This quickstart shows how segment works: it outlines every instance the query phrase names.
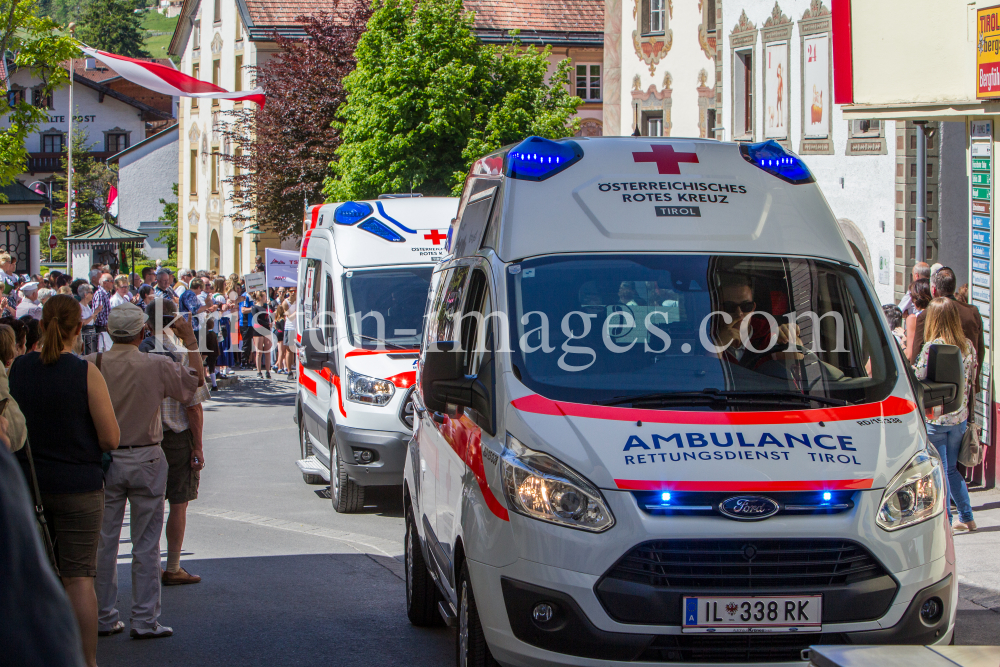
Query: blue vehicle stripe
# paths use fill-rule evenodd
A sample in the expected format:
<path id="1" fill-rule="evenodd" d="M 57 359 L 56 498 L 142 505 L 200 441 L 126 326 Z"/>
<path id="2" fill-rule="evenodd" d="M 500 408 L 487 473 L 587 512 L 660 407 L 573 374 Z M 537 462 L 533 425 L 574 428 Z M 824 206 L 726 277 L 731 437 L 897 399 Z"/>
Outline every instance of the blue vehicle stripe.
<path id="1" fill-rule="evenodd" d="M 389 216 L 386 213 L 381 202 L 377 201 L 376 203 L 379 213 L 385 220 L 394 224 L 405 232 L 412 234 L 417 234 L 416 230 L 408 228 L 396 220 Z"/>

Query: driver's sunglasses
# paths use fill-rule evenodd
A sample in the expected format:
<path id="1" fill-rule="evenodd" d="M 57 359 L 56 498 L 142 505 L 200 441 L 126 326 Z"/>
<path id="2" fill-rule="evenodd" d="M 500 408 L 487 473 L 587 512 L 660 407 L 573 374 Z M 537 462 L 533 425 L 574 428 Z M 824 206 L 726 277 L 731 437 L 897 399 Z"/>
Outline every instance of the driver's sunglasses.
<path id="1" fill-rule="evenodd" d="M 746 313 L 753 312 L 755 304 L 752 300 L 746 300 L 741 302 L 725 301 L 722 304 L 722 309 L 727 313 L 733 314 L 739 311 Z"/>

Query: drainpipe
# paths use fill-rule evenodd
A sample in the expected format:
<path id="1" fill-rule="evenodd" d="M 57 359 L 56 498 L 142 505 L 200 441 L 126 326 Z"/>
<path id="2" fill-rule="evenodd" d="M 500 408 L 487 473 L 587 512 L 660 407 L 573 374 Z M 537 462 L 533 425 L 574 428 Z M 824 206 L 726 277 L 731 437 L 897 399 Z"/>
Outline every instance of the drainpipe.
<path id="1" fill-rule="evenodd" d="M 924 262 L 926 258 L 926 194 L 927 190 L 926 175 L 926 164 L 927 160 L 926 147 L 926 121 L 914 121 L 917 130 L 916 139 L 916 179 L 917 199 L 916 216 L 916 262 Z"/>

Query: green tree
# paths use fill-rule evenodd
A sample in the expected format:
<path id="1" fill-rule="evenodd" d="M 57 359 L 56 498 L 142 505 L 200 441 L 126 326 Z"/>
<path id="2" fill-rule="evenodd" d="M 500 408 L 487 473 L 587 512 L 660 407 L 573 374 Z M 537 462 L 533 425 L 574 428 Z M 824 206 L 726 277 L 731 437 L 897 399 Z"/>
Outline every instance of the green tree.
<path id="1" fill-rule="evenodd" d="M 118 176 L 117 165 L 109 165 L 102 161 L 95 160 L 89 152 L 93 147 L 85 130 L 75 128 L 73 136 L 73 178 L 72 183 L 75 203 L 72 230 L 74 235 L 100 224 L 103 220 L 107 206 L 108 189 L 113 185 L 117 188 Z M 57 175 L 53 198 L 55 203 L 56 218 L 53 222 L 53 231 L 59 242 L 53 253 L 53 261 L 65 261 L 66 248 L 62 240 L 66 234 L 65 217 L 58 217 L 60 213 L 65 214 L 68 159 L 62 157 L 62 173 Z"/>
<path id="2" fill-rule="evenodd" d="M 372 198 L 381 193 L 416 191 L 436 195 L 457 192 L 474 158 L 532 134 L 554 139 L 574 134 L 579 122 L 573 117 L 582 100 L 568 93 L 569 61 L 562 61 L 551 78 L 547 77 L 549 49 L 481 45 L 472 31 L 473 14 L 464 11 L 462 0 L 386 0 L 373 14 L 356 50 L 357 68 L 343 81 L 349 96 L 340 110 L 342 142 L 323 192 L 332 199 Z"/>
<path id="3" fill-rule="evenodd" d="M 157 220 L 163 222 L 166 228 L 159 232 L 156 240 L 165 244 L 168 250 L 168 258 L 167 262 L 172 265 L 176 265 L 176 259 L 178 240 L 178 205 L 177 201 L 169 202 L 161 198 L 159 201 L 163 208 L 163 212 Z M 178 183 L 173 183 L 171 189 L 176 201 L 178 195 Z"/>
<path id="4" fill-rule="evenodd" d="M 68 80 L 67 71 L 58 64 L 79 52 L 73 41 L 61 32 L 59 25 L 50 19 L 38 17 L 36 0 L 0 0 L 0 54 L 13 53 L 13 71 L 28 69 L 33 77 L 42 80 L 46 95 L 50 93 Z M 20 174 L 26 171 L 28 154 L 25 141 L 48 116 L 46 109 L 32 106 L 30 95 L 8 94 L 9 82 L 0 76 L 0 185 L 9 185 Z M 0 194 L 0 203 L 6 200 Z"/>
<path id="5" fill-rule="evenodd" d="M 113 53 L 135 58 L 150 57 L 144 47 L 145 33 L 141 26 L 142 15 L 134 11 L 137 5 L 133 0 L 90 0 L 80 20 L 79 39 L 89 46 Z"/>

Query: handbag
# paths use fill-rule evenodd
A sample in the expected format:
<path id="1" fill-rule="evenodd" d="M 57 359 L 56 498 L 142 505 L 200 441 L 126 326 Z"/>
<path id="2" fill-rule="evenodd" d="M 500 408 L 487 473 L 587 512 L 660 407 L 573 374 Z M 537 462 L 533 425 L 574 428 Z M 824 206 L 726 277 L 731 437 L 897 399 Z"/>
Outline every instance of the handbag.
<path id="1" fill-rule="evenodd" d="M 984 457 L 983 446 L 979 439 L 979 432 L 974 420 L 969 422 L 968 427 L 963 436 L 958 455 L 957 462 L 967 467 L 973 467 L 981 463 Z"/>
<path id="2" fill-rule="evenodd" d="M 37 521 L 48 558 L 55 572 L 56 576 L 60 576 L 57 562 L 54 550 L 54 546 L 45 516 L 41 496 L 29 441 L 27 437 L 23 449 L 27 459 L 30 474 L 31 492 Z"/>

